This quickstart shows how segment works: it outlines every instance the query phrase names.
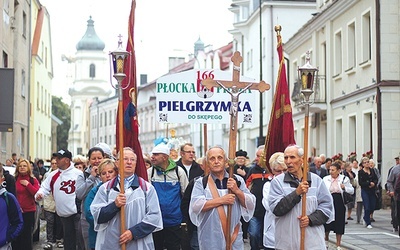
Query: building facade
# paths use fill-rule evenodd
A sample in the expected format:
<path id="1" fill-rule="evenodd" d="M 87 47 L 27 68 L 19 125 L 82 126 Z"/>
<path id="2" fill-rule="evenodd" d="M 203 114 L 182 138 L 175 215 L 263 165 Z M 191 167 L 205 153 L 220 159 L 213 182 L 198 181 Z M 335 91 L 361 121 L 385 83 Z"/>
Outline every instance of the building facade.
<path id="1" fill-rule="evenodd" d="M 271 85 L 271 89 L 259 95 L 256 107 L 259 114 L 255 115 L 253 123 L 244 125 L 238 132 L 238 138 L 237 147 L 247 151 L 250 158 L 254 159 L 257 146 L 265 144 L 265 137 L 267 132 L 274 93 L 279 65 L 277 50 L 277 35 L 274 29 L 275 25 L 281 25 L 282 29 L 281 33 L 283 42 L 287 41 L 290 37 L 298 31 L 312 16 L 316 11 L 316 1 L 278 1 L 248 0 L 244 1 L 240 0 L 233 0 L 230 9 L 234 16 L 233 30 L 229 31 L 233 36 L 233 50 L 241 52 L 243 59 L 241 67 L 241 74 L 247 77 L 251 77 L 259 81 L 263 80 Z"/>
<path id="2" fill-rule="evenodd" d="M 11 1 L 1 1 L 0 8 L 0 17 L 2 21 L 2 25 L 0 25 L 0 68 L 14 69 L 14 77 L 13 94 L 14 98 L 13 105 L 13 112 L 12 131 L 6 132 L 0 132 L 0 162 L 4 163 L 7 158 L 11 158 L 11 153 L 16 153 L 18 157 L 29 158 L 29 153 L 28 149 L 29 141 L 29 109 L 30 71 L 31 55 L 30 51 L 31 45 L 31 25 L 30 27 L 31 14 L 30 3 L 27 1 Z"/>
<path id="3" fill-rule="evenodd" d="M 52 124 L 51 116 L 52 112 L 52 84 L 53 72 L 52 49 L 50 23 L 50 17 L 47 9 L 37 1 L 32 1 L 31 11 L 32 15 L 31 27 L 32 31 L 31 44 L 32 44 L 31 53 L 30 91 L 29 142 L 29 155 L 32 160 L 39 159 L 50 159 L 52 154 L 52 139 Z"/>
<path id="4" fill-rule="evenodd" d="M 288 74 L 292 96 L 293 115 L 296 141 L 301 146 L 304 142 L 304 126 L 309 126 L 309 152 L 314 155 L 325 154 L 329 157 L 341 153 L 344 161 L 351 152 L 356 152 L 358 161 L 366 151 L 372 151 L 374 159 L 382 174 L 382 183 L 386 183 L 387 171 L 394 163 L 394 157 L 399 155 L 400 147 L 400 53 L 399 49 L 400 41 L 400 30 L 399 19 L 400 3 L 396 1 L 385 0 L 381 1 L 365 0 L 367 1 L 318 1 L 318 14 L 305 25 L 284 45 L 284 49 L 289 59 L 290 70 Z M 311 65 L 319 67 L 319 75 L 313 99 L 314 103 L 310 108 L 310 124 L 304 124 L 304 110 L 299 97 L 297 67 L 304 65 L 307 50 L 311 56 Z"/>

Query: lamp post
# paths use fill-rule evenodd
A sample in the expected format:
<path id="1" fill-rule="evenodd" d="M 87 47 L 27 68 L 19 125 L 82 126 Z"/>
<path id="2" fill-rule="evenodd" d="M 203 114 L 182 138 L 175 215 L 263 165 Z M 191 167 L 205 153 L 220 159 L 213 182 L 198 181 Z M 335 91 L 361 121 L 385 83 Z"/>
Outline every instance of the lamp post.
<path id="1" fill-rule="evenodd" d="M 259 61 L 260 69 L 260 73 L 259 71 L 260 77 L 260 82 L 263 78 L 263 74 L 262 51 L 262 43 L 263 45 L 262 38 L 262 1 L 264 0 L 259 0 L 259 20 L 260 18 L 259 27 L 259 46 L 260 52 L 259 50 L 260 63 Z M 259 133 L 257 145 L 258 146 L 265 144 L 265 140 L 263 134 L 263 96 L 261 91 L 259 94 L 259 107 L 260 105 L 259 114 Z"/>
<path id="2" fill-rule="evenodd" d="M 124 194 L 124 162 L 123 149 L 124 145 L 123 140 L 123 90 L 129 86 L 129 84 L 126 84 L 125 88 L 121 85 L 123 80 L 127 76 L 124 72 L 124 68 L 125 61 L 130 54 L 129 52 L 125 51 L 122 47 L 121 35 L 120 34 L 118 43 L 118 47 L 114 52 L 110 52 L 113 71 L 113 76 L 117 81 L 118 83 L 114 85 L 110 78 L 110 83 L 114 89 L 118 90 L 118 110 L 119 146 L 119 164 L 120 186 L 120 192 Z M 121 222 L 120 226 L 121 234 L 125 232 L 125 206 L 122 206 L 120 212 Z M 125 250 L 126 249 L 126 245 L 122 244 L 120 249 Z"/>
<path id="3" fill-rule="evenodd" d="M 310 100 L 310 96 L 315 92 L 313 91 L 314 83 L 319 68 L 313 67 L 310 63 L 310 54 L 311 53 L 307 52 L 305 64 L 301 67 L 298 68 L 298 75 L 301 82 L 301 92 L 304 96 L 305 100 L 303 103 L 305 106 L 305 114 L 304 137 L 304 145 L 303 168 L 303 181 L 307 181 L 308 165 L 308 147 L 309 113 L 309 106 L 313 103 Z M 304 226 L 301 230 L 301 234 L 300 249 L 304 250 L 305 232 Z M 302 216 L 306 216 L 306 193 L 302 197 Z"/>

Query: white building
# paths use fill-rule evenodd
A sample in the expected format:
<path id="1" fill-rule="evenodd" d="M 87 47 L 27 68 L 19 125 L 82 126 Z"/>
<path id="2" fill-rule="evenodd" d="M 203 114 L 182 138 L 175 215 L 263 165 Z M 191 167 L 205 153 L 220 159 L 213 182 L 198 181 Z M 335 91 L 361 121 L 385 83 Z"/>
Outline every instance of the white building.
<path id="1" fill-rule="evenodd" d="M 241 74 L 247 77 L 255 78 L 258 81 L 263 80 L 271 85 L 271 89 L 262 94 L 258 99 L 262 99 L 262 108 L 258 115 L 254 116 L 254 122 L 239 129 L 237 148 L 242 149 L 247 151 L 250 159 L 254 159 L 257 146 L 265 144 L 265 137 L 268 130 L 267 127 L 269 123 L 271 109 L 279 65 L 277 50 L 277 37 L 274 27 L 278 24 L 282 26 L 282 39 L 284 43 L 309 20 L 316 11 L 316 1 L 291 1 L 233 0 L 230 9 L 234 14 L 234 21 L 233 25 L 234 29 L 229 32 L 233 35 L 234 46 L 233 50 L 241 52 L 243 58 L 243 62 L 241 66 Z M 260 110 L 260 101 L 258 101 L 256 108 Z M 262 134 L 262 138 L 258 137 Z"/>
<path id="2" fill-rule="evenodd" d="M 72 59 L 75 67 L 73 83 L 69 90 L 69 94 L 71 97 L 71 127 L 69 133 L 68 144 L 68 148 L 73 155 L 80 154 L 86 155 L 90 147 L 90 122 L 89 107 L 95 97 L 101 100 L 109 97 L 112 91 L 109 81 L 109 64 L 108 55 L 104 52 L 105 44 L 97 35 L 94 28 L 94 22 L 91 17 L 88 21 L 86 32 L 76 46 L 77 51 Z"/>
<path id="3" fill-rule="evenodd" d="M 394 165 L 394 157 L 399 155 L 400 147 L 400 44 L 400 32 L 399 17 L 400 5 L 399 1 L 384 0 L 380 1 L 367 0 L 359 1 L 318 1 L 319 13 L 305 25 L 283 46 L 289 58 L 289 80 L 293 98 L 298 92 L 296 88 L 298 80 L 296 69 L 304 64 L 306 52 L 311 51 L 311 65 L 319 67 L 319 79 L 315 97 L 315 103 L 310 107 L 309 142 L 309 152 L 316 156 L 323 153 L 329 157 L 342 152 L 345 159 L 349 153 L 355 151 L 359 160 L 365 152 L 372 150 L 374 159 L 382 174 L 382 183 L 386 182 L 387 172 L 390 167 Z M 304 142 L 304 112 L 297 98 L 292 103 L 296 142 L 301 146 Z"/>

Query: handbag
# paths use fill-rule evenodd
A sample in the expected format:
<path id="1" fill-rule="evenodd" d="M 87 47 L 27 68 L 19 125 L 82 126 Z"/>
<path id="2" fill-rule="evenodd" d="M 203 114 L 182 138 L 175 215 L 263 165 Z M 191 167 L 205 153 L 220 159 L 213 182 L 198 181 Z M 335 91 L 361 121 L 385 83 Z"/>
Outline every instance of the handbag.
<path id="1" fill-rule="evenodd" d="M 354 202 L 354 198 L 352 194 L 350 194 L 345 191 L 343 191 L 343 200 L 345 205 L 349 204 L 350 203 Z M 342 184 L 344 180 L 346 178 L 344 177 L 342 182 Z"/>
<path id="2" fill-rule="evenodd" d="M 354 198 L 353 195 L 350 194 L 345 191 L 343 191 L 343 200 L 345 205 L 346 205 L 350 203 L 354 202 Z"/>

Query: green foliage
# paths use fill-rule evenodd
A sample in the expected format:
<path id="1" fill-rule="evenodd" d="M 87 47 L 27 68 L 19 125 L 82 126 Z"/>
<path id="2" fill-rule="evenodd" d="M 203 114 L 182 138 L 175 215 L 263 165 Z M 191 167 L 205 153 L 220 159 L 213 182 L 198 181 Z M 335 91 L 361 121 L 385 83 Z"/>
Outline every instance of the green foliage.
<path id="1" fill-rule="evenodd" d="M 70 127 L 71 115 L 71 111 L 69 105 L 68 105 L 63 102 L 61 97 L 52 96 L 52 114 L 62 121 L 64 123 L 57 127 L 57 148 L 61 148 L 66 149 L 68 148 L 68 134 Z"/>

